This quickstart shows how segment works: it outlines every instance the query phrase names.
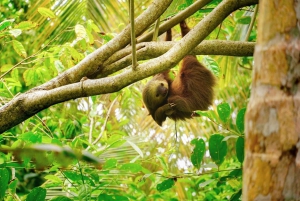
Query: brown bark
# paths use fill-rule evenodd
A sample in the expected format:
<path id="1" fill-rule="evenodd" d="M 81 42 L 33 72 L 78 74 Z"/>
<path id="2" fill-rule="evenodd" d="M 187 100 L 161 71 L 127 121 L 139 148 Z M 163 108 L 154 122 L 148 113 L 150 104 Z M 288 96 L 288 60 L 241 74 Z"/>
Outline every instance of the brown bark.
<path id="1" fill-rule="evenodd" d="M 300 120 L 300 59 L 299 20 L 296 16 L 300 16 L 299 6 L 299 2 L 292 0 L 265 0 L 260 2 L 259 9 L 258 38 L 254 56 L 255 62 L 251 97 L 248 106 L 246 116 L 246 132 L 245 159 L 243 181 L 243 201 L 250 200 L 300 200 L 300 154 L 299 150 Z"/>

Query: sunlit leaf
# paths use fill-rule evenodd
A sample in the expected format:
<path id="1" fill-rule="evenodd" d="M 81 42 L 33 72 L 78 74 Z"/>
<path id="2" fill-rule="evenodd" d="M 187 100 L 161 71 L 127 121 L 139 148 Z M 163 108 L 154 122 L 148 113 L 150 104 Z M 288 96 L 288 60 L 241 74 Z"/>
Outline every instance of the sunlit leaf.
<path id="1" fill-rule="evenodd" d="M 44 7 L 40 7 L 39 6 L 38 11 L 42 16 L 49 18 L 47 17 L 51 18 L 55 18 L 56 17 L 52 10 L 49 9 Z"/>
<path id="2" fill-rule="evenodd" d="M 10 20 L 5 20 L 0 23 L 0 31 L 1 31 L 10 26 L 11 26 L 14 21 L 14 19 L 8 19 Z"/>
<path id="3" fill-rule="evenodd" d="M 111 158 L 107 160 L 103 166 L 103 169 L 108 169 L 116 167 L 117 161 L 116 159 L 112 158 Z"/>
<path id="4" fill-rule="evenodd" d="M 129 171 L 133 173 L 136 173 L 141 171 L 142 170 L 142 166 L 138 164 L 132 163 L 129 163 L 122 165 L 120 169 L 123 170 Z"/>
<path id="5" fill-rule="evenodd" d="M 46 175 L 44 178 L 51 181 L 52 182 L 56 182 L 61 183 L 62 181 L 58 176 L 54 175 Z"/>
<path id="6" fill-rule="evenodd" d="M 13 47 L 14 49 L 17 53 L 19 55 L 24 58 L 27 57 L 27 54 L 25 49 L 21 42 L 20 42 L 16 40 L 12 40 Z"/>
<path id="7" fill-rule="evenodd" d="M 25 21 L 21 22 L 15 26 L 14 27 L 15 29 L 28 30 L 36 27 L 38 25 L 34 22 L 30 21 Z"/>

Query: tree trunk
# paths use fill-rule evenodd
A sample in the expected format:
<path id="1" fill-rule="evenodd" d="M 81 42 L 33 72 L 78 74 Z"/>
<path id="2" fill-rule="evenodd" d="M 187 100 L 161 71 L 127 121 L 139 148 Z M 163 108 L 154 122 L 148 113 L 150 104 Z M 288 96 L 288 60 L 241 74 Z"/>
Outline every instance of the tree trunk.
<path id="1" fill-rule="evenodd" d="M 246 115 L 246 132 L 245 157 L 243 181 L 243 201 L 250 200 L 300 200 L 300 153 L 299 149 L 300 123 L 300 36 L 299 32 L 300 24 L 300 0 L 261 0 L 259 7 L 258 38 L 254 56 L 255 63 L 253 75 L 252 92 Z"/>

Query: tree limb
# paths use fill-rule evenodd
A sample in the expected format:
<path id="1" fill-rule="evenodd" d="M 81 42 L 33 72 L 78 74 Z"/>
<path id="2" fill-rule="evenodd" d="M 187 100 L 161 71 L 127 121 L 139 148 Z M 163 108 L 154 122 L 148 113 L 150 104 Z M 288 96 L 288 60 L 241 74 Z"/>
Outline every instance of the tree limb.
<path id="1" fill-rule="evenodd" d="M 90 55 L 77 65 L 62 75 L 41 86 L 40 88 L 49 90 L 32 90 L 17 96 L 4 106 L 0 108 L 0 133 L 16 125 L 40 111 L 47 108 L 52 105 L 65 101 L 76 98 L 115 92 L 137 81 L 173 67 L 186 55 L 190 52 L 230 14 L 233 11 L 249 4 L 258 1 L 252 0 L 224 0 L 210 13 L 200 22 L 184 37 L 174 45 L 171 49 L 161 56 L 139 65 L 134 72 L 131 68 L 117 75 L 93 80 L 89 79 L 81 82 L 78 82 L 83 76 L 91 73 L 111 55 L 118 50 L 124 47 L 130 40 L 130 27 L 128 27 L 111 43 L 100 48 Z M 152 9 L 147 9 L 141 16 L 136 19 L 138 33 L 142 32 L 151 22 L 154 22 L 159 16 L 152 14 L 164 11 L 158 6 L 162 2 L 166 2 L 170 3 L 171 0 L 155 0 Z M 148 17 L 144 15 L 156 16 L 154 20 L 147 19 L 145 23 L 141 20 Z M 69 76 L 66 82 L 64 76 Z M 116 44 L 117 40 L 121 44 Z M 168 4 L 162 4 L 165 6 Z M 153 13 L 149 13 L 151 10 Z M 124 41 L 122 37 L 125 37 Z"/>
<path id="2" fill-rule="evenodd" d="M 67 70 L 62 74 L 56 77 L 44 84 L 31 90 L 47 89 L 51 89 L 65 85 L 73 83 L 78 82 L 84 77 L 91 77 L 92 75 L 101 73 L 102 67 L 103 62 L 108 58 L 114 53 L 119 50 L 123 48 L 130 43 L 130 25 L 128 25 L 123 31 L 110 41 L 106 44 L 87 56 L 80 62 L 72 68 Z M 152 4 L 139 16 L 135 19 L 136 30 L 136 34 L 139 35 L 145 31 L 155 20 L 159 18 L 169 6 L 173 0 L 163 0 L 165 1 L 158 0 L 154 0 Z"/>
<path id="3" fill-rule="evenodd" d="M 204 41 L 193 50 L 189 53 L 195 55 L 215 55 L 238 56 L 253 56 L 255 44 L 254 42 L 224 41 L 226 40 L 211 40 L 207 41 Z M 131 48 L 126 48 L 117 52 L 108 59 L 103 65 L 103 73 L 96 78 L 105 77 L 129 66 L 132 64 Z M 168 42 L 145 42 L 137 44 L 137 58 L 139 61 L 144 60 L 155 58 L 162 55 L 172 48 L 177 42 Z"/>

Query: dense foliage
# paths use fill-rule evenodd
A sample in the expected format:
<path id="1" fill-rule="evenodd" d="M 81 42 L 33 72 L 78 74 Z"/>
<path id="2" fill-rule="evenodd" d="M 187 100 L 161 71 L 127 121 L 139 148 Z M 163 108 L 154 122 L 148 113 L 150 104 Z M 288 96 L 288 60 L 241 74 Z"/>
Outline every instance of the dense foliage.
<path id="1" fill-rule="evenodd" d="M 250 79 L 252 59 L 248 57 L 238 58 L 223 56 L 197 56 L 219 78 L 214 105 L 206 112 L 199 111 L 200 117 L 184 122 L 167 121 L 162 128 L 158 127 L 148 115 L 141 100 L 141 91 L 147 80 L 143 80 L 115 93 L 77 99 L 52 106 L 0 135 L 0 200 L 89 200 L 239 200 L 242 192 L 242 166 L 244 158 L 244 115 L 250 93 Z M 59 0 L 49 1 L 40 6 L 40 0 L 22 1 L 5 0 L 1 2 L 0 28 L 0 64 L 1 68 L 0 81 L 0 102 L 2 106 L 19 94 L 48 81 L 62 72 L 72 67 L 90 53 L 110 40 L 124 28 L 123 18 L 128 16 L 127 3 L 105 1 L 102 5 L 105 9 L 95 13 L 90 12 L 89 7 L 96 7 L 96 1 L 69 1 L 65 3 Z M 240 40 L 256 41 L 256 27 L 250 27 L 251 31 L 249 38 L 245 38 L 249 25 L 254 18 L 253 12 L 254 6 L 233 12 L 207 39 Z M 186 20 L 192 28 L 197 23 L 218 5 L 220 1 L 215 0 Z M 181 0 L 172 4 L 161 19 L 171 17 L 192 4 L 192 0 Z M 137 4 L 136 15 L 151 3 L 147 1 Z M 174 40 L 179 40 L 179 27 L 175 26 L 174 31 Z M 97 16 L 102 19 L 95 23 Z"/>

